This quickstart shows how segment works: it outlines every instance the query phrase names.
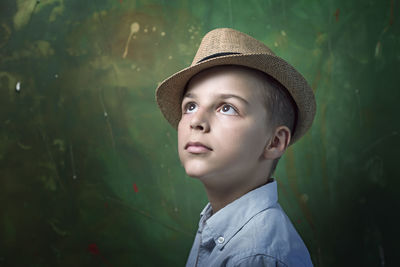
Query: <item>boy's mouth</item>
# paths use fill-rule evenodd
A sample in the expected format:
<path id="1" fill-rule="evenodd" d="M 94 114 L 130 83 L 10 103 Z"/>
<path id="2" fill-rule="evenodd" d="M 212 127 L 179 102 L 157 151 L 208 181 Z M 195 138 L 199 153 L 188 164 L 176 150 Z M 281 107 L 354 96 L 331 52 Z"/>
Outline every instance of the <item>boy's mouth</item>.
<path id="1" fill-rule="evenodd" d="M 189 150 L 187 151 L 195 153 L 200 153 L 210 151 L 214 150 L 213 149 L 199 142 L 188 142 L 185 147 L 185 150 Z"/>

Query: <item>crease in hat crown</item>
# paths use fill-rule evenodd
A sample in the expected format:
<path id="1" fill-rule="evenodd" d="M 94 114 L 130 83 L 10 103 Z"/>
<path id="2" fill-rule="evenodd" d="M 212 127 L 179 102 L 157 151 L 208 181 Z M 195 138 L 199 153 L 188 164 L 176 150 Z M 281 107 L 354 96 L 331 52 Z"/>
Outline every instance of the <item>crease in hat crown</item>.
<path id="1" fill-rule="evenodd" d="M 229 52 L 229 53 L 252 54 L 256 54 L 260 53 L 265 54 L 275 55 L 269 48 L 262 43 L 256 39 L 244 33 L 235 30 L 230 28 L 217 28 L 207 33 L 203 38 L 200 44 L 196 54 L 192 62 L 191 66 L 196 64 L 211 55 Z"/>
<path id="2" fill-rule="evenodd" d="M 311 126 L 315 116 L 316 110 L 316 103 L 313 91 L 305 79 L 294 67 L 278 56 L 277 56 L 264 44 L 251 36 L 231 28 L 217 28 L 208 32 L 202 39 L 191 65 L 181 70 L 170 76 L 158 85 L 156 92 L 156 101 L 165 119 L 176 129 L 177 129 L 181 114 L 181 102 L 185 87 L 192 77 L 205 69 L 221 65 L 236 65 L 248 67 L 259 70 L 271 76 L 284 86 L 288 91 L 294 100 L 297 107 L 297 120 L 294 132 L 290 141 L 289 145 L 293 144 L 305 134 Z"/>

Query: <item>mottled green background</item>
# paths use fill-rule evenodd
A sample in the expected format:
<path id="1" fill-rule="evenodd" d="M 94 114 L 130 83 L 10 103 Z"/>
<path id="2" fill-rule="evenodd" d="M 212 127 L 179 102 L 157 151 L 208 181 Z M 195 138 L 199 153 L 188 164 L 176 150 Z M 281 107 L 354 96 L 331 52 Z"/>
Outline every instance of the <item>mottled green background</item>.
<path id="1" fill-rule="evenodd" d="M 216 27 L 231 27 L 247 33 L 262 41 L 299 70 L 311 84 L 317 99 L 317 114 L 313 126 L 306 136 L 289 149 L 279 164 L 276 175 L 279 183 L 280 202 L 305 241 L 316 266 L 399 266 L 399 170 L 399 151 L 400 1 L 396 0 L 319 1 L 259 0 L 182 1 L 74 0 L 1 0 L 0 9 L 0 266 L 182 266 L 186 261 L 197 227 L 200 212 L 207 201 L 201 182 L 187 177 L 178 159 L 176 133 L 163 118 L 154 100 L 154 90 L 159 82 L 190 64 L 203 35 Z"/>

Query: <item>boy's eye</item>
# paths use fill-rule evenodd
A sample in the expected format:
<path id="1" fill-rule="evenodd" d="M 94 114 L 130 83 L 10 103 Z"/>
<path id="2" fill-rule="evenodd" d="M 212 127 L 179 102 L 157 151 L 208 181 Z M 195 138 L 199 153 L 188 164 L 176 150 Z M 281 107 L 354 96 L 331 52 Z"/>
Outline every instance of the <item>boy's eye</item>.
<path id="1" fill-rule="evenodd" d="M 228 115 L 238 115 L 238 114 L 235 108 L 232 106 L 228 104 L 224 104 L 220 109 L 221 113 Z"/>
<path id="2" fill-rule="evenodd" d="M 218 112 L 220 112 L 226 115 L 238 115 L 238 113 L 234 107 L 232 105 L 228 104 L 224 104 L 219 108 Z M 188 103 L 184 105 L 184 111 L 182 111 L 186 114 L 189 113 L 193 113 L 197 111 L 198 107 L 196 103 L 192 102 L 188 102 Z"/>
<path id="3" fill-rule="evenodd" d="M 196 104 L 194 102 L 190 102 L 186 104 L 184 108 L 184 113 L 191 113 L 195 112 L 195 111 L 197 108 Z"/>

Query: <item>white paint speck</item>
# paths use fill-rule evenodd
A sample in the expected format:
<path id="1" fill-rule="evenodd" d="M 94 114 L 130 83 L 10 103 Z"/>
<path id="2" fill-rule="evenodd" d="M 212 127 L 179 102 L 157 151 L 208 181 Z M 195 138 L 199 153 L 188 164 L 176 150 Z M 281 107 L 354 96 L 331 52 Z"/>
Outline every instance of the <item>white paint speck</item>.
<path id="1" fill-rule="evenodd" d="M 21 83 L 19 80 L 16 85 L 16 91 L 19 92 L 21 88 Z"/>
<path id="2" fill-rule="evenodd" d="M 137 33 L 139 31 L 140 27 L 139 23 L 137 22 L 135 22 L 131 24 L 131 34 Z"/>

